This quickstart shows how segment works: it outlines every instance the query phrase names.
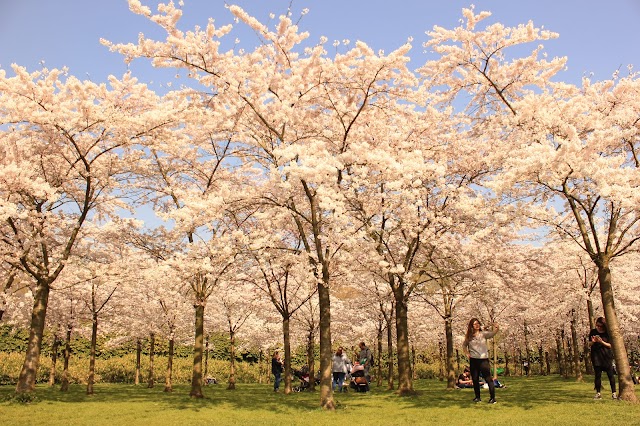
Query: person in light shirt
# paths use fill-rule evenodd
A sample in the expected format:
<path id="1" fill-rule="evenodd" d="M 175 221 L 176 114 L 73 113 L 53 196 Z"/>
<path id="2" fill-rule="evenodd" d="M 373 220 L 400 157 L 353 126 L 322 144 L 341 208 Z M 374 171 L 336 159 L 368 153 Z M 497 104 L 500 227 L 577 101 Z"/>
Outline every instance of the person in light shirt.
<path id="1" fill-rule="evenodd" d="M 500 328 L 495 324 L 492 325 L 492 331 L 483 331 L 480 321 L 476 318 L 471 318 L 468 324 L 468 327 L 463 344 L 463 348 L 470 361 L 470 368 L 475 397 L 473 401 L 477 403 L 481 401 L 480 388 L 480 375 L 481 373 L 489 387 L 490 397 L 489 404 L 496 404 L 494 382 L 491 375 L 487 343 L 487 339 L 494 337 Z"/>

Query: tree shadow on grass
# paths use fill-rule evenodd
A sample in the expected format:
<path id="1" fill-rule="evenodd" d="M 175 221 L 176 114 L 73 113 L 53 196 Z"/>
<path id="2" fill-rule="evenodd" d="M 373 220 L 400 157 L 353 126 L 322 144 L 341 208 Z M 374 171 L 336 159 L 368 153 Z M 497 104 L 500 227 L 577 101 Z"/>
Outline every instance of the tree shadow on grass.
<path id="1" fill-rule="evenodd" d="M 506 378 L 501 380 L 507 384 L 506 388 L 496 389 L 496 398 L 500 405 L 511 407 L 516 407 L 526 410 L 540 407 L 583 403 L 592 397 L 592 391 L 593 385 L 590 376 L 586 376 L 584 382 L 578 382 L 574 379 L 566 379 L 556 376 L 537 376 L 528 378 Z M 426 406 L 440 408 L 455 406 L 462 408 L 469 407 L 486 406 L 490 397 L 488 389 L 481 389 L 482 402 L 477 404 L 473 402 L 474 396 L 473 389 L 463 389 L 447 390 L 445 382 L 431 381 L 420 381 L 416 387 L 419 396 L 400 399 L 400 403 L 404 403 L 408 406 Z"/>
<path id="2" fill-rule="evenodd" d="M 321 410 L 319 392 L 303 392 L 288 394 L 274 393 L 270 384 L 238 384 L 236 390 L 227 390 L 224 384 L 203 387 L 204 398 L 190 398 L 190 385 L 176 385 L 172 393 L 164 393 L 162 384 L 150 389 L 143 385 L 117 384 L 97 384 L 94 395 L 86 395 L 86 385 L 71 385 L 69 392 L 60 392 L 59 387 L 37 386 L 35 403 L 46 402 L 81 403 L 88 402 L 110 404 L 129 402 L 149 403 L 164 409 L 197 411 L 219 407 L 241 410 L 249 412 L 265 410 L 275 413 L 305 413 Z M 433 380 L 421 380 L 416 382 L 416 396 L 399 397 L 395 392 L 373 387 L 370 393 L 363 394 L 352 392 L 334 395 L 338 410 L 361 410 L 373 409 L 388 403 L 409 408 L 452 408 L 472 409 L 480 406 L 485 407 L 489 397 L 489 390 L 481 389 L 483 403 L 477 404 L 472 403 L 473 389 L 446 390 L 444 382 Z M 578 383 L 574 380 L 552 377 L 504 378 L 507 388 L 495 390 L 500 405 L 528 410 L 545 406 L 581 403 L 590 398 L 592 385 L 588 375 L 583 383 Z M 16 391 L 13 385 L 0 386 L 0 400 L 4 401 Z"/>
<path id="3" fill-rule="evenodd" d="M 51 387 L 44 385 L 38 385 L 32 399 L 31 404 L 54 402 L 71 403 L 84 403 L 88 402 L 110 404 L 125 402 L 136 403 L 151 403 L 168 409 L 193 410 L 207 409 L 217 406 L 225 406 L 236 409 L 249 411 L 256 410 L 268 410 L 273 412 L 297 410 L 304 411 L 319 409 L 319 392 L 301 392 L 288 395 L 273 392 L 271 385 L 257 384 L 239 384 L 235 390 L 227 390 L 225 385 L 207 386 L 203 388 L 204 398 L 193 398 L 189 396 L 190 385 L 180 385 L 174 386 L 174 392 L 163 392 L 163 385 L 148 389 L 145 385 L 117 384 L 96 384 L 94 395 L 86 395 L 86 385 L 71 385 L 68 392 L 60 392 L 59 386 Z M 0 402 L 22 404 L 21 400 L 14 398 L 15 392 L 15 385 L 1 385 L 0 390 Z"/>

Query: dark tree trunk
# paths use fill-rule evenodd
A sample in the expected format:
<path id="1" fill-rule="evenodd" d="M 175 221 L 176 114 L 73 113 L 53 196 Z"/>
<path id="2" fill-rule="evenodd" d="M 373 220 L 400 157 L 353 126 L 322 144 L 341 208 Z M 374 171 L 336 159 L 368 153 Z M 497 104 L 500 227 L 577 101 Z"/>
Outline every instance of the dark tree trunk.
<path id="1" fill-rule="evenodd" d="M 230 336 L 230 366 L 228 382 L 227 390 L 236 390 L 235 364 L 236 353 L 235 338 L 235 332 L 230 328 L 229 332 Z"/>
<path id="2" fill-rule="evenodd" d="M 383 372 L 382 359 L 383 341 L 382 343 L 383 338 L 384 324 L 383 320 L 378 320 L 378 327 L 376 339 L 377 354 L 376 365 L 377 387 L 381 387 L 383 382 Z"/>
<path id="3" fill-rule="evenodd" d="M 590 348 L 586 337 L 583 337 L 583 353 L 585 354 L 584 358 L 585 368 L 585 372 L 587 375 L 591 375 L 595 373 L 594 372 L 593 368 L 589 354 L 590 354 Z"/>
<path id="4" fill-rule="evenodd" d="M 568 379 L 571 374 L 573 373 L 572 356 L 573 356 L 572 351 L 572 347 L 568 338 L 565 338 L 563 342 L 566 343 L 566 350 L 564 360 L 565 358 L 565 373 L 564 378 Z"/>
<path id="5" fill-rule="evenodd" d="M 290 319 L 286 314 L 282 322 L 283 331 L 284 349 L 284 393 L 289 395 L 292 391 L 291 366 L 291 351 L 290 328 Z"/>
<path id="6" fill-rule="evenodd" d="M 49 386 L 52 387 L 55 385 L 55 381 L 57 361 L 60 341 L 56 333 L 53 337 L 53 341 L 51 355 L 51 367 L 49 377 Z"/>
<path id="7" fill-rule="evenodd" d="M 172 385 L 172 372 L 174 352 L 174 339 L 172 334 L 169 340 L 169 348 L 167 364 L 167 368 L 165 378 L 165 383 L 164 392 L 173 392 Z"/>
<path id="8" fill-rule="evenodd" d="M 455 389 L 456 377 L 455 372 L 453 364 L 453 342 L 452 319 L 450 316 L 444 319 L 445 331 L 446 346 L 445 361 L 446 369 L 447 385 L 447 389 Z"/>
<path id="9" fill-rule="evenodd" d="M 509 351 L 504 348 L 504 346 L 503 344 L 505 362 L 505 366 L 504 375 L 508 378 L 511 374 L 509 365 L 510 357 L 508 352 Z"/>
<path id="10" fill-rule="evenodd" d="M 404 395 L 414 394 L 410 354 L 408 329 L 408 309 L 404 294 L 405 292 L 405 284 L 399 279 L 396 285 L 393 286 L 393 292 L 395 301 L 396 313 L 396 335 L 397 345 L 396 343 L 398 362 L 398 383 L 397 394 Z"/>
<path id="11" fill-rule="evenodd" d="M 90 349 L 89 372 L 89 377 L 88 375 L 86 394 L 89 395 L 94 395 L 95 371 L 95 367 L 96 349 L 97 343 L 98 321 L 98 317 L 94 312 L 92 320 L 92 325 L 91 344 Z"/>
<path id="12" fill-rule="evenodd" d="M 320 317 L 319 325 L 320 331 L 320 390 L 321 406 L 326 409 L 331 410 L 335 410 L 335 405 L 332 388 L 332 353 L 331 326 L 330 293 L 328 283 L 328 271 L 325 271 L 326 267 L 323 266 L 323 283 L 318 284 L 318 293 Z M 310 377 L 311 382 L 314 377 Z"/>
<path id="13" fill-rule="evenodd" d="M 393 341 L 393 335 L 392 322 L 390 317 L 388 322 L 387 320 L 387 371 L 388 377 L 387 386 L 387 390 L 394 390 L 394 364 Z"/>
<path id="14" fill-rule="evenodd" d="M 35 293 L 30 325 L 30 333 L 25 358 L 16 387 L 16 393 L 29 393 L 35 390 L 36 379 L 45 325 L 45 321 L 50 289 L 49 282 L 40 280 L 37 284 Z"/>
<path id="15" fill-rule="evenodd" d="M 204 335 L 204 304 L 201 303 L 195 306 L 195 335 L 194 350 L 192 375 L 190 396 L 196 398 L 203 398 L 202 385 L 203 380 L 202 373 L 203 345 Z"/>
<path id="16" fill-rule="evenodd" d="M 63 364 L 63 372 L 61 382 L 61 386 L 60 391 L 64 392 L 68 391 L 69 387 L 69 372 L 68 370 L 69 366 L 69 362 L 71 354 L 71 348 L 70 343 L 72 330 L 72 326 L 68 324 L 67 331 L 65 341 L 65 348 L 63 353 L 63 357 L 64 361 Z"/>
<path id="17" fill-rule="evenodd" d="M 134 383 L 135 385 L 139 385 L 140 381 L 141 371 L 141 359 L 142 347 L 142 343 L 140 338 L 138 338 L 136 342 L 136 367 Z"/>
<path id="18" fill-rule="evenodd" d="M 576 314 L 575 310 L 572 310 L 571 325 L 571 337 L 573 349 L 573 365 L 576 381 L 583 382 L 582 369 L 580 363 L 580 353 L 576 325 Z"/>
<path id="19" fill-rule="evenodd" d="M 546 370 L 546 375 L 550 375 L 551 373 L 551 365 L 549 353 L 548 351 L 545 351 Z"/>
<path id="20" fill-rule="evenodd" d="M 203 377 L 206 379 L 208 376 L 208 369 L 209 349 L 210 343 L 209 339 L 210 337 L 208 333 L 205 338 L 205 342 L 204 363 L 204 368 Z"/>
<path id="21" fill-rule="evenodd" d="M 315 391 L 315 357 L 314 353 L 315 341 L 315 337 L 314 330 L 310 327 L 307 337 L 307 348 L 306 352 L 307 364 L 310 378 L 309 383 L 309 391 Z"/>
<path id="22" fill-rule="evenodd" d="M 565 375 L 564 368 L 563 342 L 562 334 L 559 334 L 556 338 L 557 353 L 557 357 L 558 371 L 559 375 L 563 376 Z"/>
<path id="23" fill-rule="evenodd" d="M 587 309 L 589 324 L 590 329 L 594 329 L 595 327 L 595 316 L 593 304 L 590 294 L 587 300 Z"/>
<path id="24" fill-rule="evenodd" d="M 155 354 L 155 333 L 151 332 L 150 335 L 149 358 L 149 368 L 148 377 L 147 388 L 153 388 L 155 384 L 154 358 Z"/>
<path id="25" fill-rule="evenodd" d="M 539 344 L 538 349 L 539 364 L 540 370 L 540 375 L 544 376 L 545 375 L 546 375 L 545 371 L 544 362 L 544 356 L 542 344 Z"/>
<path id="26" fill-rule="evenodd" d="M 628 356 L 614 303 L 614 296 L 609 266 L 607 261 L 601 260 L 598 265 L 598 275 L 603 309 L 606 320 L 606 325 L 615 359 L 619 385 L 619 399 L 635 403 L 638 401 L 635 391 L 635 386 L 631 377 L 631 370 Z"/>

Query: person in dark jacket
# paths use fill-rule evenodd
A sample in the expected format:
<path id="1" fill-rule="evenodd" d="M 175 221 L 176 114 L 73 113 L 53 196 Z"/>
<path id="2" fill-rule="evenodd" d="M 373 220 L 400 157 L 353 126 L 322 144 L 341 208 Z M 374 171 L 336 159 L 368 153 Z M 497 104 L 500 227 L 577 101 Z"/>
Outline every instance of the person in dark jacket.
<path id="1" fill-rule="evenodd" d="M 595 328 L 590 331 L 588 340 L 590 347 L 590 352 L 592 364 L 594 368 L 594 385 L 596 393 L 593 399 L 600 399 L 602 386 L 601 377 L 603 371 L 607 373 L 611 389 L 613 399 L 617 399 L 614 365 L 614 359 L 610 341 L 606 325 L 606 321 L 604 317 L 600 317 L 596 319 Z"/>
<path id="2" fill-rule="evenodd" d="M 278 392 L 281 380 L 282 373 L 284 368 L 283 363 L 278 351 L 275 351 L 272 358 L 271 371 L 274 376 L 274 392 Z"/>

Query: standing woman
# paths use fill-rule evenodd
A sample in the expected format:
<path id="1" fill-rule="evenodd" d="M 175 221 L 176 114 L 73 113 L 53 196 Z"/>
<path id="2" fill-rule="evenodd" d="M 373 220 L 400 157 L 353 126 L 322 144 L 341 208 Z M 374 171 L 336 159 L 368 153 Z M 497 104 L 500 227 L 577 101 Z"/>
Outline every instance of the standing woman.
<path id="1" fill-rule="evenodd" d="M 343 386 L 345 379 L 346 373 L 350 370 L 349 365 L 350 364 L 348 359 L 344 353 L 343 348 L 339 347 L 333 357 L 333 363 L 332 367 L 333 377 L 333 390 L 338 389 L 339 392 L 343 392 Z"/>
<path id="2" fill-rule="evenodd" d="M 480 402 L 480 386 L 479 375 L 482 374 L 489 387 L 490 395 L 489 404 L 496 404 L 494 382 L 491 375 L 487 343 L 487 339 L 491 338 L 498 332 L 499 328 L 496 324 L 492 324 L 494 331 L 482 331 L 481 322 L 476 318 L 472 318 L 469 323 L 463 344 L 463 348 L 470 361 L 471 376 L 475 395 L 474 402 Z"/>
<path id="3" fill-rule="evenodd" d="M 274 392 L 278 392 L 279 387 L 283 370 L 283 363 L 278 351 L 275 351 L 272 358 L 271 369 L 274 376 Z"/>
<path id="4" fill-rule="evenodd" d="M 594 399 L 601 399 L 601 375 L 604 370 L 607 374 L 609 381 L 613 399 L 617 399 L 615 376 L 613 362 L 614 359 L 604 317 L 600 317 L 596 319 L 595 328 L 590 331 L 589 338 L 590 352 L 592 364 L 594 368 L 594 384 L 596 392 Z"/>

